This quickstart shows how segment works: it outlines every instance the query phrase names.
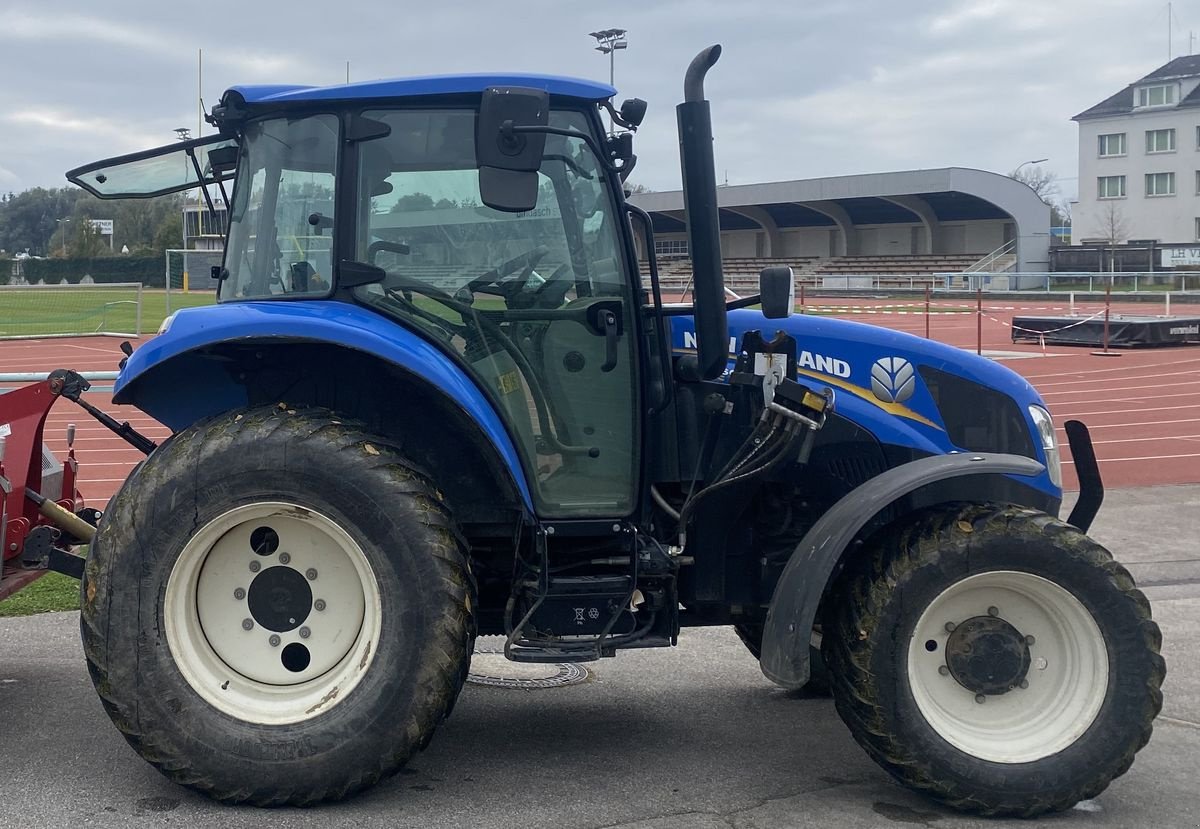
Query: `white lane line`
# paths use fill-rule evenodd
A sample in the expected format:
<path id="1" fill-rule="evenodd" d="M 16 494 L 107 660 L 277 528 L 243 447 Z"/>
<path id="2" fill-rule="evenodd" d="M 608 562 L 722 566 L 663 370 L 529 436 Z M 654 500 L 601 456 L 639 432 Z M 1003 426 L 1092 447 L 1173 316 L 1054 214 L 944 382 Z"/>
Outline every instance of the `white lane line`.
<path id="1" fill-rule="evenodd" d="M 1135 371 L 1139 368 L 1148 368 L 1153 369 L 1166 368 L 1172 366 L 1200 363 L 1200 358 L 1193 358 L 1184 360 L 1161 363 L 1153 363 L 1142 366 L 1131 366 L 1125 365 L 1102 369 L 1087 369 L 1075 371 L 1063 371 L 1053 374 L 1031 375 L 1025 377 L 1030 380 L 1045 378 L 1060 378 L 1066 373 L 1073 375 L 1086 375 L 1105 374 L 1113 372 Z M 1049 386 L 1086 382 L 1090 380 L 1080 379 L 1057 382 L 1043 384 Z M 1178 372 L 1166 375 L 1153 375 L 1156 376 L 1175 376 Z M 1136 352 L 1121 352 L 1131 354 Z M 1139 375 L 1143 377 L 1147 375 Z"/>
<path id="2" fill-rule="evenodd" d="M 1186 423 L 1193 424 L 1200 423 L 1200 418 L 1187 418 L 1183 419 L 1179 419 L 1155 421 L 1134 421 L 1111 424 L 1100 424 L 1098 425 L 1086 424 L 1091 432 L 1097 429 L 1141 427 L 1160 425 L 1168 425 Z M 1065 431 L 1065 426 L 1060 425 L 1055 428 L 1059 431 Z"/>
<path id="3" fill-rule="evenodd" d="M 1153 383 L 1145 385 L 1111 387 L 1100 385 L 1093 389 L 1074 389 L 1045 392 L 1044 397 L 1102 392 L 1107 393 L 1121 391 L 1152 390 L 1180 387 L 1189 387 L 1196 389 L 1196 393 L 1200 395 L 1200 376 L 1183 379 L 1176 382 Z"/>
<path id="4" fill-rule="evenodd" d="M 1182 458 L 1193 458 L 1200 457 L 1200 453 L 1192 453 L 1190 454 L 1164 455 L 1131 457 L 1127 458 L 1098 458 L 1098 463 L 1110 463 L 1130 461 L 1167 460 Z M 1066 465 L 1073 464 L 1074 460 L 1063 460 L 1061 464 Z"/>
<path id="5" fill-rule="evenodd" d="M 1131 409 L 1104 410 L 1084 412 L 1069 409 L 1055 408 L 1053 414 L 1057 417 L 1069 418 L 1093 415 L 1102 415 L 1128 413 L 1134 413 L 1154 411 L 1164 411 L 1200 408 L 1200 403 L 1191 405 L 1156 407 L 1148 407 Z"/>

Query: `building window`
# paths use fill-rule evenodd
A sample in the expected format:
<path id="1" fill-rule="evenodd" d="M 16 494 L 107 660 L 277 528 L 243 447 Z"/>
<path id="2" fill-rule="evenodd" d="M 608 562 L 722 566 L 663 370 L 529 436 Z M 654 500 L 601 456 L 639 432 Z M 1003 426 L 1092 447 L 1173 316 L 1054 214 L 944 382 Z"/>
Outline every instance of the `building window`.
<path id="1" fill-rule="evenodd" d="M 1168 172 L 1164 173 L 1150 173 L 1145 175 L 1145 194 L 1147 197 L 1156 196 L 1171 196 L 1175 195 L 1175 176 L 1173 172 Z"/>
<path id="2" fill-rule="evenodd" d="M 1150 130 L 1146 131 L 1146 153 L 1154 153 L 1172 152 L 1176 150 L 1175 142 L 1175 129 L 1169 129 Z"/>
<path id="3" fill-rule="evenodd" d="M 1175 104 L 1175 94 L 1176 88 L 1174 84 L 1142 87 L 1137 90 L 1137 107 L 1150 107 L 1171 105 Z"/>
<path id="4" fill-rule="evenodd" d="M 1126 196 L 1125 180 L 1126 176 L 1106 176 L 1098 178 L 1098 198 L 1102 199 L 1117 198 L 1122 198 Z"/>
<path id="5" fill-rule="evenodd" d="M 683 239 L 665 240 L 655 239 L 655 253 L 657 257 L 689 256 L 688 239 Z"/>
<path id="6" fill-rule="evenodd" d="M 1200 196 L 1200 170 L 1196 170 L 1196 194 Z"/>
<path id="7" fill-rule="evenodd" d="M 1195 218 L 1195 237 L 1197 241 L 1200 241 L 1200 218 Z"/>
<path id="8" fill-rule="evenodd" d="M 1098 136 L 1099 148 L 1099 157 L 1121 156 L 1126 155 L 1126 133 L 1118 133 L 1116 134 L 1106 134 Z M 1200 128 L 1198 128 L 1198 136 L 1200 136 Z"/>

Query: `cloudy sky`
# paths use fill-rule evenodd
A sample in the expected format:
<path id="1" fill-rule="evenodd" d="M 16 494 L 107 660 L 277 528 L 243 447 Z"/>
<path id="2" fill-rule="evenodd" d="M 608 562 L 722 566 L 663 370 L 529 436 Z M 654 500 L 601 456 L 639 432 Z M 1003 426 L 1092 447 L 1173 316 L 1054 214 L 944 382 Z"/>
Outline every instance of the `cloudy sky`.
<path id="1" fill-rule="evenodd" d="M 1169 7 L 1154 0 L 779 0 L 643 0 L 639 2 L 460 2 L 263 0 L 180 2 L 0 0 L 0 192 L 64 184 L 64 170 L 94 159 L 170 142 L 177 126 L 197 127 L 197 49 L 204 49 L 203 99 L 210 108 L 230 84 L 266 82 L 329 84 L 343 81 L 349 59 L 351 79 L 493 70 L 534 71 L 607 79 L 608 59 L 594 51 L 589 31 L 612 27 L 628 28 L 628 50 L 615 56 L 619 95 L 646 98 L 651 108 L 636 143 L 640 162 L 634 179 L 656 190 L 678 187 L 679 176 L 673 107 L 680 100 L 682 72 L 695 51 L 716 41 L 726 50 L 707 85 L 714 112 L 718 177 L 736 183 L 954 165 L 1007 172 L 1025 160 L 1046 157 L 1068 197 L 1076 191 L 1077 131 L 1070 117 L 1167 61 Z M 1189 27 L 1200 36 L 1200 5 L 1175 1 L 1173 55 L 1189 52 Z"/>

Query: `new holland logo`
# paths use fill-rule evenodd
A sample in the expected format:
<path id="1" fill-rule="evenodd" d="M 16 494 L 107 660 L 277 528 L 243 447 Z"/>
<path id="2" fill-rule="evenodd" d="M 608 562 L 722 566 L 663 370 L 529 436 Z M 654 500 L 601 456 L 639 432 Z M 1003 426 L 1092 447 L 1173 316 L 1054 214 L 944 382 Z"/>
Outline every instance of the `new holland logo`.
<path id="1" fill-rule="evenodd" d="M 876 397 L 887 403 L 901 403 L 909 399 L 915 391 L 915 374 L 912 364 L 900 357 L 885 357 L 876 361 L 871 370 L 871 388 Z"/>

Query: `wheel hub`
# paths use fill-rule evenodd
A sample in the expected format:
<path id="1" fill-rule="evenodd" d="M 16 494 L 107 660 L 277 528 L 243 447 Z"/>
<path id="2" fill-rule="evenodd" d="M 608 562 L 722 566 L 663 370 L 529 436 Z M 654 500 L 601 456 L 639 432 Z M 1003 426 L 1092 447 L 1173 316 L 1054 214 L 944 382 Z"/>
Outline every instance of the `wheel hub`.
<path id="1" fill-rule="evenodd" d="M 1031 653 L 1025 637 L 1006 620 L 990 616 L 977 616 L 955 626 L 945 645 L 946 664 L 953 678 L 965 688 L 975 694 L 992 695 L 1004 694 L 1018 686 L 1025 679 L 1031 664 Z"/>
<path id="2" fill-rule="evenodd" d="M 247 598 L 248 608 L 255 622 L 268 630 L 281 633 L 293 630 L 304 623 L 312 609 L 313 603 L 312 591 L 305 577 L 296 570 L 286 566 L 274 566 L 260 572 L 250 584 Z"/>

